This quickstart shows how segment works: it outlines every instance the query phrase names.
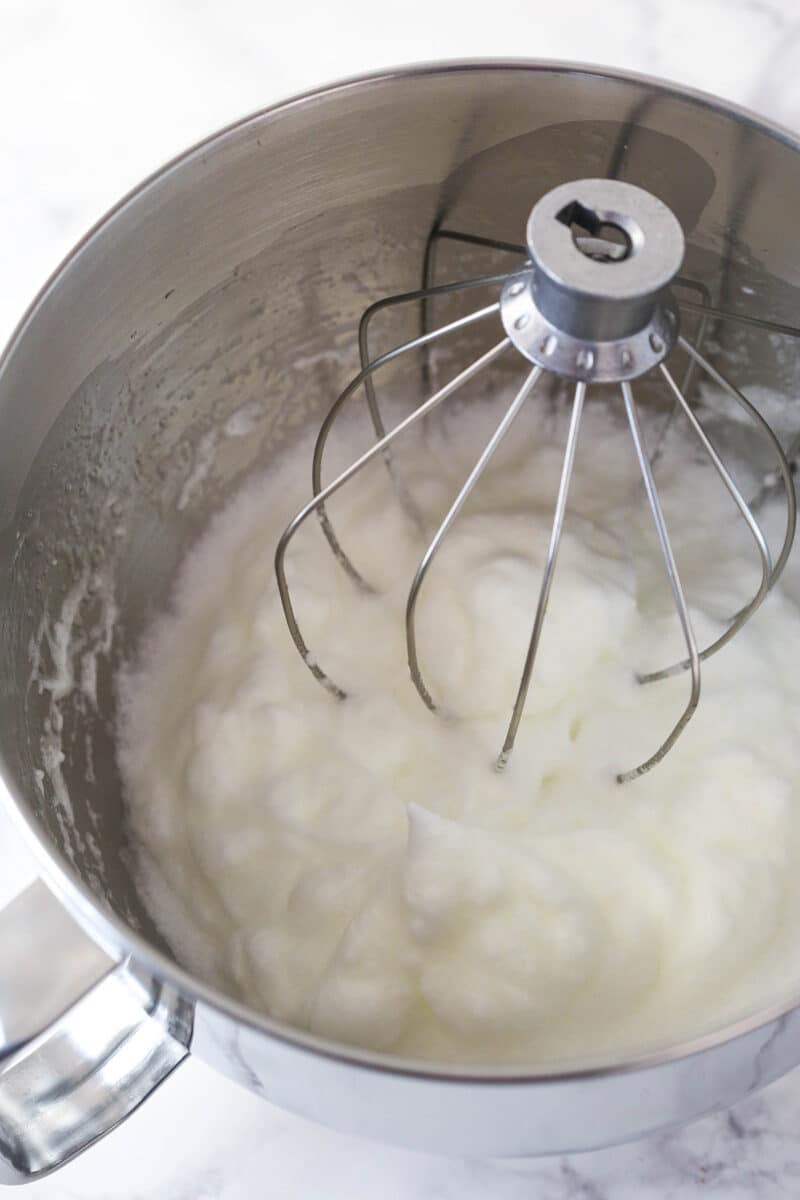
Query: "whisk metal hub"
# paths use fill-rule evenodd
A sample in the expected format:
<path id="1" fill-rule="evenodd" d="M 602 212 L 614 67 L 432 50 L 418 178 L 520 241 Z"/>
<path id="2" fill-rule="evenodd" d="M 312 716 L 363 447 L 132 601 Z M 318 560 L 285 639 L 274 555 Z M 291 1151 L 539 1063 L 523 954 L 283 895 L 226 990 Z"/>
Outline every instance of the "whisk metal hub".
<path id="1" fill-rule="evenodd" d="M 679 332 L 678 309 L 668 290 L 682 263 L 685 239 L 677 219 L 663 202 L 641 188 L 618 180 L 588 179 L 556 187 L 541 198 L 532 210 L 526 229 L 530 264 L 506 283 L 501 295 L 501 316 L 506 332 L 518 350 L 531 361 L 553 373 L 583 382 L 620 382 L 634 379 L 658 365 L 673 348 Z"/>

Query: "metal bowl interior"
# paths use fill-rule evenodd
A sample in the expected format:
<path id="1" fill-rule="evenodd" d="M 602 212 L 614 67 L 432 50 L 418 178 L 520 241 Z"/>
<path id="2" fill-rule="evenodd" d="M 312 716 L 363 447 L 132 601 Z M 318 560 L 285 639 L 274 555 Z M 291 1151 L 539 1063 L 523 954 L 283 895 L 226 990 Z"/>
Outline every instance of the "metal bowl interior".
<path id="1" fill-rule="evenodd" d="M 621 178 L 654 192 L 677 214 L 688 240 L 684 271 L 719 308 L 792 324 L 800 297 L 800 241 L 793 237 L 800 186 L 800 157 L 796 140 L 710 98 L 591 68 L 500 62 L 421 67 L 334 86 L 253 116 L 202 143 L 152 177 L 102 221 L 58 270 L 26 315 L 0 366 L 1 679 L 0 752 L 11 805 L 32 836 L 48 878 L 97 938 L 256 1028 L 334 1053 L 359 1054 L 282 1028 L 182 970 L 141 900 L 133 873 L 115 753 L 115 670 L 134 650 L 148 620 L 166 604 L 179 561 L 212 515 L 252 472 L 269 464 L 330 402 L 357 367 L 356 321 L 368 303 L 386 294 L 418 288 L 431 231 L 444 228 L 519 243 L 533 202 L 559 183 L 586 176 Z M 791 340 L 719 327 L 714 360 L 728 362 L 737 385 L 758 382 L 791 395 L 800 373 Z M 440 240 L 436 264 L 440 280 L 505 268 L 509 255 L 483 247 Z M 381 332 L 387 346 L 416 331 L 420 312 L 409 308 Z M 779 432 L 788 440 L 800 429 L 800 408 L 789 398 Z M 467 361 L 491 334 L 471 333 L 453 353 Z M 80 680 L 86 650 L 95 650 L 96 678 Z M 65 759 L 52 760 L 54 706 Z M 746 1027 L 708 1034 L 721 1041 Z M 62 631 L 70 632 L 70 652 L 62 655 Z M 422 360 L 402 369 L 425 373 Z"/>

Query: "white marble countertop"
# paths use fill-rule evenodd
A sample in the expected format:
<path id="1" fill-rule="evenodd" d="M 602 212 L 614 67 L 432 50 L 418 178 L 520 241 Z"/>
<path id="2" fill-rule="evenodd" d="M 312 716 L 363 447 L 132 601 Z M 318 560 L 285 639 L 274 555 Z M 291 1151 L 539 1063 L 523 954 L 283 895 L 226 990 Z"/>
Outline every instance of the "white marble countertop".
<path id="1" fill-rule="evenodd" d="M 327 79 L 401 62 L 469 56 L 530 56 L 603 63 L 659 75 L 731 98 L 794 128 L 800 128 L 800 7 L 797 0 L 576 0 L 561 5 L 543 0 L 507 0 L 502 9 L 476 0 L 414 0 L 378 5 L 365 0 L 315 0 L 283 5 L 256 0 L 142 0 L 124 6 L 117 0 L 3 0 L 0 56 L 0 341 L 5 340 L 19 314 L 49 271 L 88 225 L 123 192 L 179 149 L 248 110 Z M 118 1200 L 243 1200 L 250 1197 L 343 1200 L 668 1200 L 713 1196 L 733 1200 L 769 1200 L 800 1195 L 800 1071 L 724 1114 L 672 1135 L 585 1156 L 524 1162 L 472 1162 L 419 1155 L 348 1138 L 284 1114 L 190 1060 L 127 1123 L 62 1172 L 30 1187 L 31 1197 Z M 34 873 L 26 853 L 0 815 L 0 903 L 11 897 Z"/>

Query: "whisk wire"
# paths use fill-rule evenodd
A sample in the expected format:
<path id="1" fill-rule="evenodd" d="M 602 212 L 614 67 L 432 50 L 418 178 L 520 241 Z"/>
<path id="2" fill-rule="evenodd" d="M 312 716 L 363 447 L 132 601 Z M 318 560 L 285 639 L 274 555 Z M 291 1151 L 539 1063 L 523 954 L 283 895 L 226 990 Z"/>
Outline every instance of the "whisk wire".
<path id="1" fill-rule="evenodd" d="M 321 477 L 324 449 L 333 424 L 345 402 L 380 367 L 405 353 L 490 316 L 500 311 L 498 302 L 461 317 L 438 329 L 412 339 L 378 357 L 361 370 L 350 382 L 336 400 L 324 419 L 314 446 L 312 465 L 312 490 L 316 496 L 323 492 Z M 330 548 L 337 560 L 356 585 L 366 592 L 373 592 L 374 588 L 361 574 L 341 546 L 323 503 L 317 506 L 317 511 L 322 529 Z M 384 433 L 376 444 L 382 455 L 389 444 Z"/>
<path id="2" fill-rule="evenodd" d="M 740 313 L 717 309 L 709 304 L 701 304 L 683 299 L 678 299 L 678 305 L 687 311 L 700 314 L 714 319 L 736 323 L 769 332 L 800 339 L 800 328 L 783 323 Z"/>
<path id="3" fill-rule="evenodd" d="M 473 234 L 445 228 L 436 228 L 431 233 L 428 241 L 447 240 L 523 256 L 527 256 L 527 247 L 521 244 L 486 236 Z"/>
<path id="4" fill-rule="evenodd" d="M 395 439 L 420 420 L 502 354 L 511 344 L 509 338 L 505 338 L 471 363 L 352 463 L 329 484 L 314 495 L 296 514 L 287 526 L 277 544 L 274 563 L 280 598 L 287 625 L 298 652 L 314 677 L 338 699 L 344 699 L 346 694 L 322 669 L 310 652 L 301 632 L 294 610 L 285 570 L 286 551 L 293 537 L 312 512 L 319 512 L 325 501 L 377 456 Z M 338 409 L 344 401 L 363 382 L 364 372 L 360 372 L 335 402 L 334 408 Z M 375 360 L 367 370 L 373 371 L 409 347 L 405 344 Z M 497 310 L 497 305 L 472 316 L 473 320 Z M 326 418 L 327 423 L 332 419 L 333 407 Z M 467 318 L 462 318 L 458 324 L 464 324 Z"/>
<path id="5" fill-rule="evenodd" d="M 366 370 L 370 362 L 369 343 L 369 326 L 374 317 L 384 309 L 452 293 L 504 283 L 508 277 L 508 273 L 484 276 L 435 286 L 428 286 L 412 291 L 384 297 L 376 301 L 365 310 L 359 322 L 358 335 L 359 352 L 362 371 Z M 422 531 L 422 518 L 418 507 L 406 484 L 402 474 L 398 469 L 390 447 L 386 447 L 383 453 L 384 461 L 401 507 L 418 528 Z M 364 377 L 364 387 L 367 403 L 376 437 L 381 438 L 385 436 L 386 430 L 377 400 L 372 373 Z M 318 490 L 318 484 L 315 480 L 314 490 Z"/>
<path id="6" fill-rule="evenodd" d="M 681 410 L 681 405 L 678 399 L 674 398 L 671 409 L 656 439 L 650 458 L 651 467 L 655 466 L 663 454 L 664 444 L 668 433 Z M 709 289 L 703 283 L 680 277 L 675 281 L 685 288 L 696 291 L 702 298 L 702 308 L 706 310 L 710 307 L 711 297 Z M 694 358 L 689 357 L 680 387 L 682 394 L 687 397 L 699 366 Z M 701 351 L 711 319 L 707 311 L 704 311 L 698 323 L 694 341 L 695 348 Z"/>
<path id="7" fill-rule="evenodd" d="M 701 369 L 747 412 L 769 442 L 776 456 L 779 471 L 783 480 L 787 506 L 787 520 L 785 534 L 780 554 L 774 564 L 771 574 L 769 588 L 774 587 L 783 571 L 790 553 L 795 535 L 797 522 L 797 499 L 791 466 L 776 435 L 769 424 L 758 410 L 729 379 L 716 369 L 710 361 L 701 354 L 683 336 L 679 336 L 678 341 L 682 348 L 696 360 Z"/>
<path id="8" fill-rule="evenodd" d="M 578 439 L 586 390 L 586 383 L 578 382 L 575 388 L 569 429 L 545 564 L 532 631 L 521 678 L 508 728 L 501 752 L 496 761 L 496 770 L 503 770 L 507 764 L 512 752 L 527 697 L 545 616 L 560 543 Z"/>
<path id="9" fill-rule="evenodd" d="M 681 390 L 663 362 L 659 369 L 678 405 L 683 411 L 752 534 L 758 550 L 761 562 L 761 582 L 753 598 L 734 615 L 728 628 L 712 643 L 699 653 L 700 660 L 704 662 L 730 641 L 756 611 L 769 591 L 773 569 L 770 551 L 765 536 L 743 496 L 721 459 L 702 425 L 689 405 Z M 689 668 L 689 658 L 664 669 L 639 676 L 639 682 L 644 684 L 663 680 Z"/>
<path id="10" fill-rule="evenodd" d="M 666 524 L 644 441 L 632 388 L 628 382 L 622 382 L 621 387 L 626 413 L 639 465 L 683 635 L 686 644 L 691 672 L 691 690 L 687 705 L 671 732 L 655 753 L 635 768 L 617 775 L 618 783 L 628 782 L 646 773 L 659 763 L 673 746 L 691 718 L 699 702 L 701 682 L 700 671 L 700 659 L 685 597 L 670 542 Z"/>
<path id="11" fill-rule="evenodd" d="M 423 679 L 418 659 L 415 616 L 418 597 L 423 582 L 440 545 L 487 466 L 518 415 L 542 373 L 541 367 L 535 367 L 529 373 L 461 488 L 423 555 L 415 574 L 407 599 L 405 621 L 408 664 L 412 680 L 420 696 L 431 711 L 437 711 L 439 707 L 434 701 Z"/>

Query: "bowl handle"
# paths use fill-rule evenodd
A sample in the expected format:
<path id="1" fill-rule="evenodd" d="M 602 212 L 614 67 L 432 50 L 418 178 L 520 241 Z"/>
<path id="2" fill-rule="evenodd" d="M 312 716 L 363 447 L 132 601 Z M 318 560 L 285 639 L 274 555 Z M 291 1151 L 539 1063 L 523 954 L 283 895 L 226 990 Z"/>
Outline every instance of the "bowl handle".
<path id="1" fill-rule="evenodd" d="M 0 912 L 0 1184 L 22 1183 L 40 1177 L 70 1160 L 125 1119 L 187 1057 L 192 1028 L 192 1006 L 169 986 L 142 976 L 128 961 L 114 961 L 85 934 L 42 882 L 36 881 Z"/>

